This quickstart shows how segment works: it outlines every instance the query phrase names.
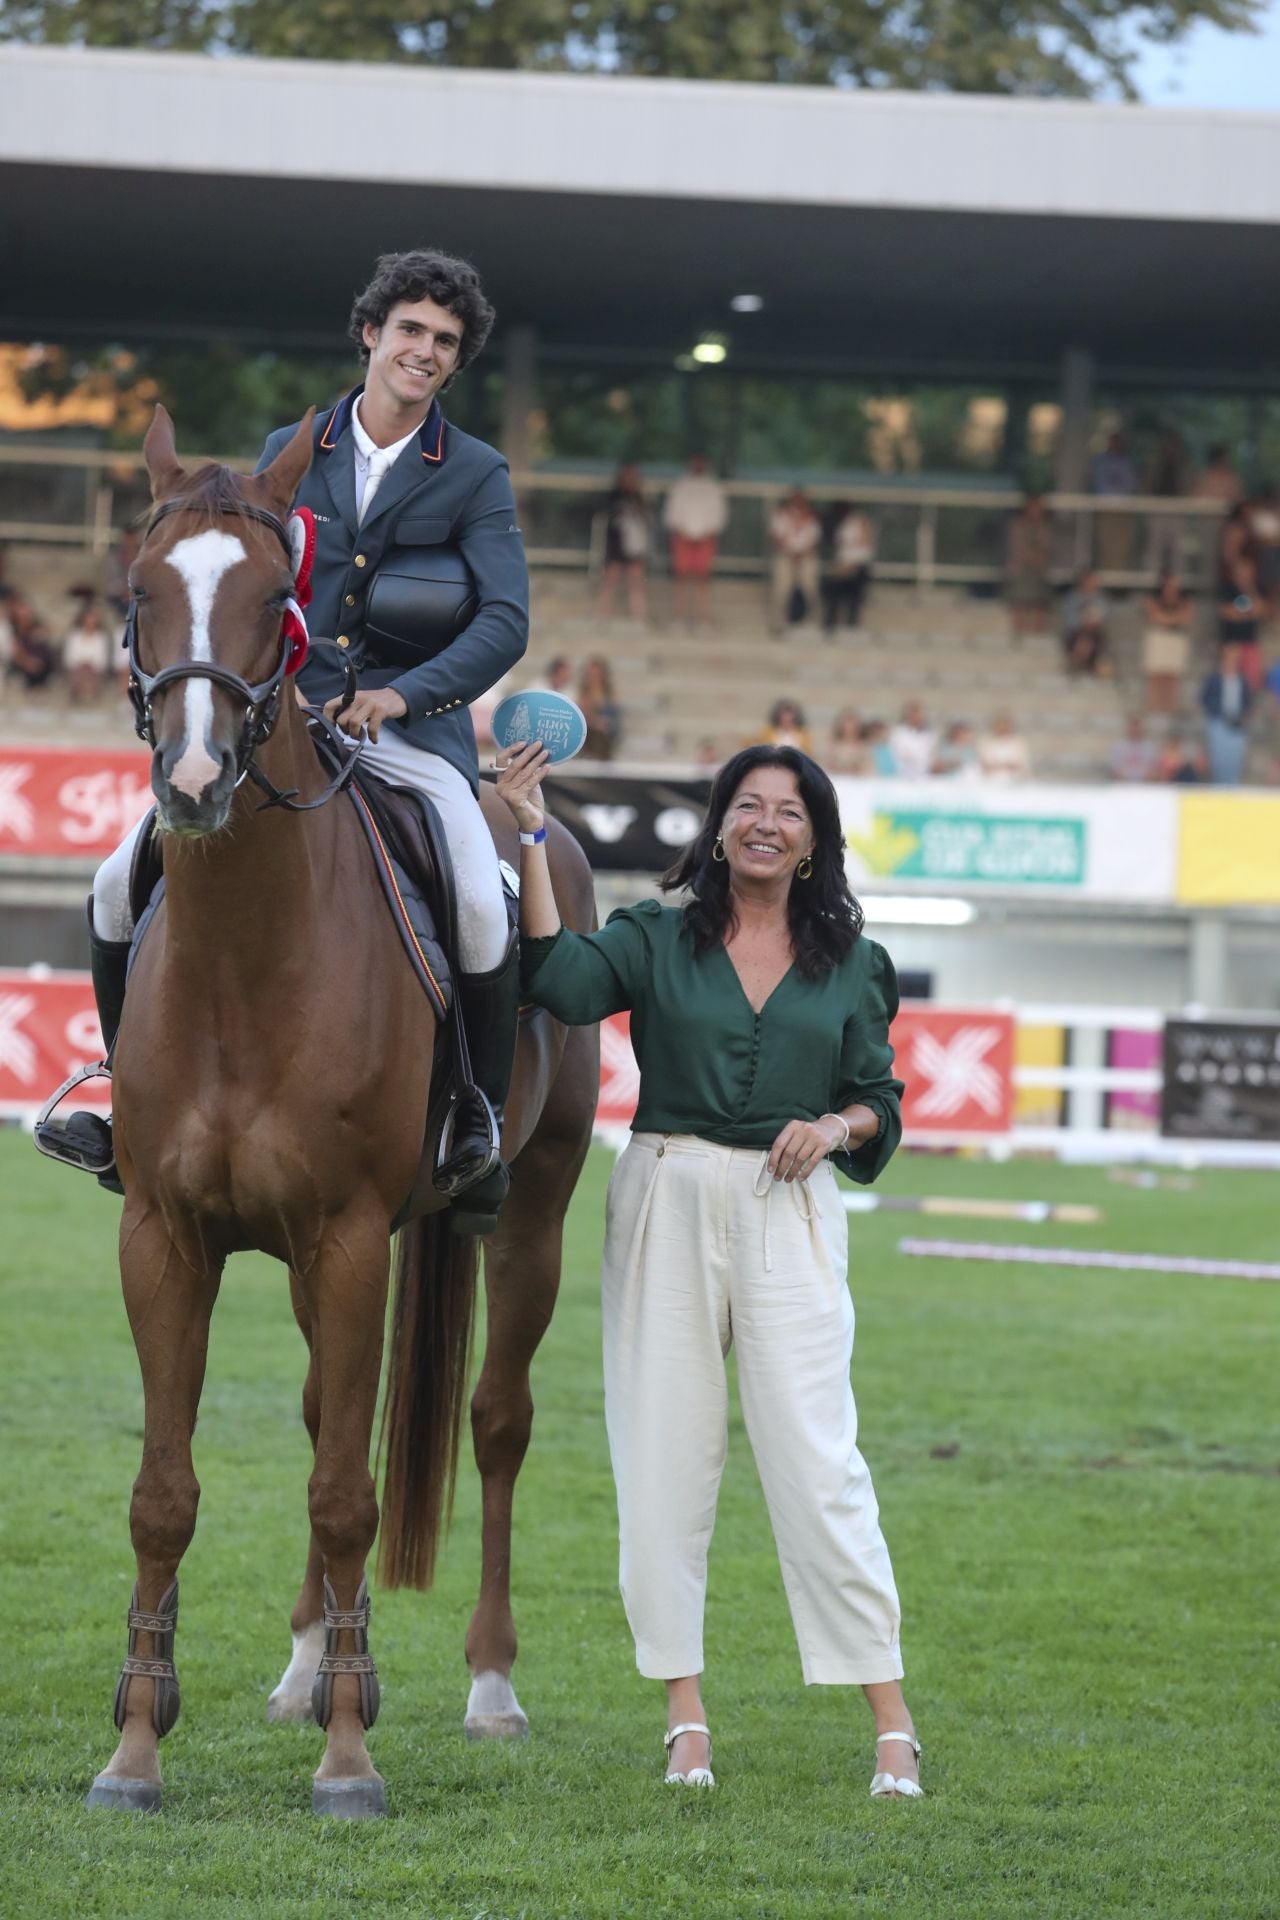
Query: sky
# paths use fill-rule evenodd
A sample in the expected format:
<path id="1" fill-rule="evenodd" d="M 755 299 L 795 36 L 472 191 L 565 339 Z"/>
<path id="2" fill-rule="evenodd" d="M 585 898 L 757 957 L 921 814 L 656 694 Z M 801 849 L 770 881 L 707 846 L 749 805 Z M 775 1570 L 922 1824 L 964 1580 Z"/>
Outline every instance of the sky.
<path id="1" fill-rule="evenodd" d="M 1179 49 L 1152 48 L 1143 51 L 1133 74 L 1142 100 L 1148 104 L 1280 112 L 1280 0 L 1271 0 L 1258 35 L 1229 34 L 1208 26 L 1196 30 Z"/>

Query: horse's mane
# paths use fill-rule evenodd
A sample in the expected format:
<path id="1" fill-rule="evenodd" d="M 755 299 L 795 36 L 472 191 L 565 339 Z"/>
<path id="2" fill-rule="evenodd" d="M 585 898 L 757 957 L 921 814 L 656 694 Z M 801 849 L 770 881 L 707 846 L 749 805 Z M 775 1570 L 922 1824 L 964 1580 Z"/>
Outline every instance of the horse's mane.
<path id="1" fill-rule="evenodd" d="M 211 524 L 220 517 L 243 513 L 248 505 L 244 487 L 244 476 L 222 465 L 209 464 L 188 475 L 177 492 L 169 499 L 180 500 L 184 510 L 203 514 Z M 159 506 L 167 503 L 160 502 L 146 510 L 142 518 L 142 526 L 149 525 Z"/>

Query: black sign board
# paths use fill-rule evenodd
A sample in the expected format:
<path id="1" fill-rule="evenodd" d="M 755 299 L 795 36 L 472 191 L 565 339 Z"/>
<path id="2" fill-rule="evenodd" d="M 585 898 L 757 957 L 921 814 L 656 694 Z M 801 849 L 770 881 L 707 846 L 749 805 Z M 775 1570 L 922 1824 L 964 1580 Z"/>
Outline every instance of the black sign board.
<path id="1" fill-rule="evenodd" d="M 701 827 L 710 793 L 710 779 L 667 780 L 657 775 L 651 777 L 578 774 L 570 770 L 549 773 L 543 789 L 549 810 L 575 835 L 595 872 L 626 872 L 659 875 L 674 864 Z"/>
<path id="2" fill-rule="evenodd" d="M 1269 1022 L 1168 1020 L 1164 1027 L 1161 1132 L 1166 1138 L 1280 1142 L 1280 1023 Z"/>

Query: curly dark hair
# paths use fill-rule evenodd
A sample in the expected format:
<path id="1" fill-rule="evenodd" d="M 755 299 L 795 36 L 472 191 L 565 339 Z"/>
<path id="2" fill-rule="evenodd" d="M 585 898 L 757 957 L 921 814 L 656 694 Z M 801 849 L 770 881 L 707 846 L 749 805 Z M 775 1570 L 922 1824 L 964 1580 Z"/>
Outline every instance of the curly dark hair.
<path id="1" fill-rule="evenodd" d="M 814 980 L 833 970 L 848 954 L 864 928 L 863 909 L 848 887 L 844 864 L 844 840 L 837 797 L 829 777 L 807 754 L 788 746 L 753 745 L 742 750 L 726 762 L 715 777 L 703 826 L 678 863 L 661 880 L 664 891 L 689 890 L 683 918 L 699 955 L 721 942 L 736 924 L 727 863 L 713 858 L 713 849 L 733 798 L 747 777 L 764 766 L 784 769 L 794 776 L 814 832 L 811 876 L 807 880 L 793 879 L 788 898 L 788 915 L 796 968 L 805 979 Z"/>
<path id="2" fill-rule="evenodd" d="M 359 349 L 362 361 L 368 363 L 369 351 L 362 338 L 365 324 L 381 329 L 395 303 L 431 299 L 454 315 L 462 327 L 462 340 L 453 378 L 477 357 L 488 340 L 495 318 L 495 311 L 483 295 L 477 270 L 468 262 L 431 249 L 380 255 L 372 280 L 354 303 L 349 322 L 349 333 Z"/>

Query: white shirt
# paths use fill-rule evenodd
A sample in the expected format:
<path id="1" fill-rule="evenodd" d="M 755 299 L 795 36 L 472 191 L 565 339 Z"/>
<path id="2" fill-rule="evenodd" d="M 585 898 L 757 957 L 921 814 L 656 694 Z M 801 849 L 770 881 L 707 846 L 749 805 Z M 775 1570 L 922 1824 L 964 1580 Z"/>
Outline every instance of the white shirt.
<path id="1" fill-rule="evenodd" d="M 689 540 L 702 540 L 723 533 L 727 520 L 727 505 L 723 489 L 712 476 L 704 474 L 685 474 L 675 481 L 666 499 L 663 515 L 664 524 L 670 530 Z"/>
<path id="2" fill-rule="evenodd" d="M 351 420 L 354 442 L 356 495 L 358 519 L 362 522 L 386 473 L 421 429 L 422 420 L 401 439 L 387 447 L 379 447 L 365 430 L 360 418 L 360 397 L 353 405 Z"/>
<path id="3" fill-rule="evenodd" d="M 990 734 L 979 742 L 979 756 L 983 775 L 988 779 L 1007 782 L 1030 778 L 1029 756 L 1024 740 L 1014 733 L 1001 735 Z"/>
<path id="4" fill-rule="evenodd" d="M 933 729 L 913 727 L 904 721 L 893 726 L 890 735 L 890 745 L 897 763 L 899 775 L 906 779 L 924 779 L 929 775 L 933 759 L 937 737 Z"/>

